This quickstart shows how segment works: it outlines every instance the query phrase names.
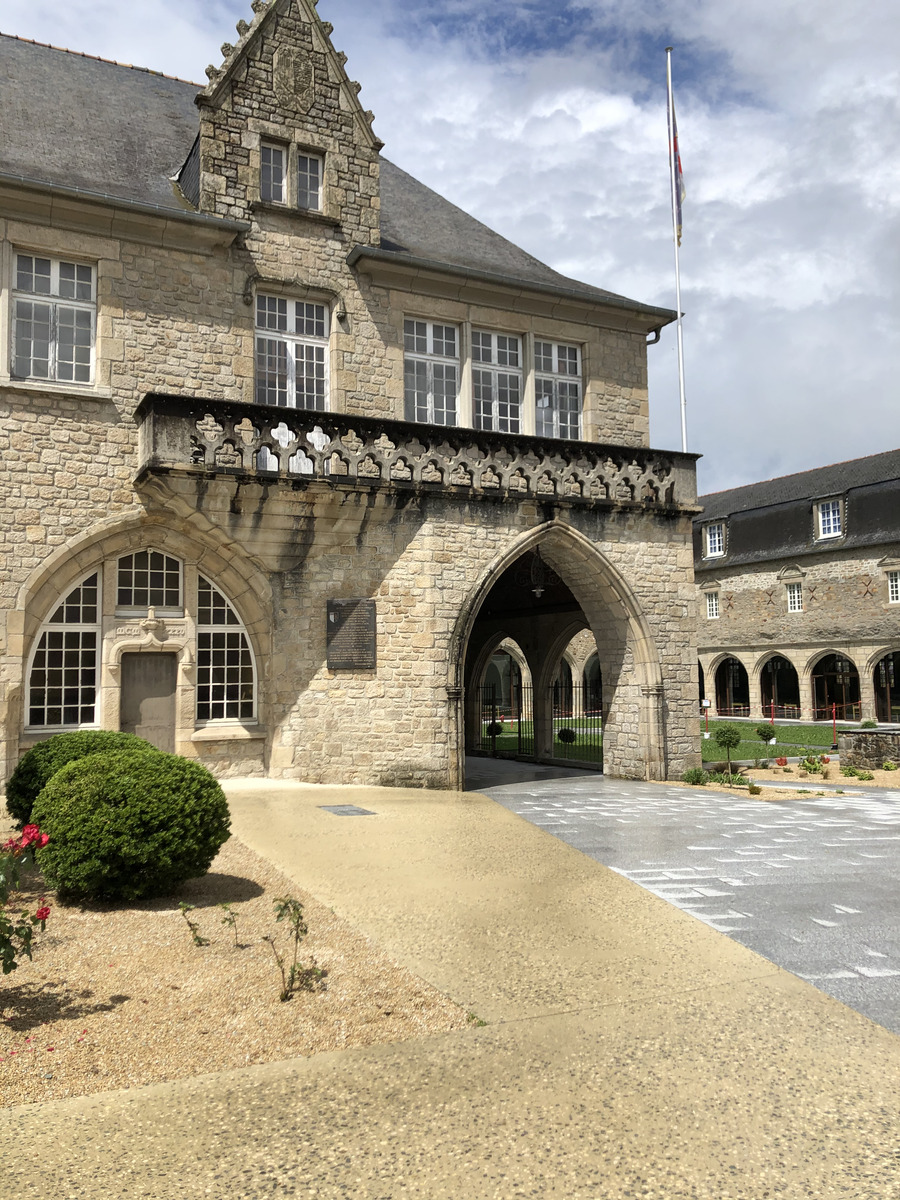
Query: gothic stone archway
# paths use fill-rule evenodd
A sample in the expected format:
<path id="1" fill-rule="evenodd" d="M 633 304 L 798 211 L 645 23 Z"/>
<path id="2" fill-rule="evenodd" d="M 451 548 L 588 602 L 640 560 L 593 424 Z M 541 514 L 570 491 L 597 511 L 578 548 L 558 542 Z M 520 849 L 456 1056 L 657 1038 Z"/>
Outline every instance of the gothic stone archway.
<path id="1" fill-rule="evenodd" d="M 659 654 L 647 620 L 629 584 L 589 539 L 562 522 L 552 521 L 524 536 L 497 562 L 475 592 L 459 622 L 454 640 L 463 697 L 485 659 L 487 647 L 496 645 L 500 636 L 513 637 L 527 656 L 538 695 L 551 687 L 563 650 L 579 629 L 589 628 L 597 644 L 597 656 L 604 683 L 604 763 L 609 774 L 623 777 L 657 779 L 666 777 L 668 762 L 664 686 Z M 465 707 L 471 724 L 471 704 Z"/>

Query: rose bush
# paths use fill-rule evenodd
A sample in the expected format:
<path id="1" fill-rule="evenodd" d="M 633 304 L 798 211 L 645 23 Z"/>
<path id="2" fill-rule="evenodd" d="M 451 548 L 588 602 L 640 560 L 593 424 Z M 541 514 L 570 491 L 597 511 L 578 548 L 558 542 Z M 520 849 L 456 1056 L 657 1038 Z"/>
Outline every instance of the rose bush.
<path id="1" fill-rule="evenodd" d="M 42 897 L 40 905 L 33 915 L 24 910 L 16 917 L 9 916 L 7 909 L 10 892 L 19 889 L 22 869 L 33 865 L 36 851 L 48 846 L 49 838 L 37 825 L 27 825 L 20 836 L 9 839 L 0 849 L 0 967 L 4 976 L 17 968 L 19 959 L 23 954 L 31 960 L 33 935 L 38 925 L 43 932 L 50 913 L 50 906 L 45 904 Z"/>

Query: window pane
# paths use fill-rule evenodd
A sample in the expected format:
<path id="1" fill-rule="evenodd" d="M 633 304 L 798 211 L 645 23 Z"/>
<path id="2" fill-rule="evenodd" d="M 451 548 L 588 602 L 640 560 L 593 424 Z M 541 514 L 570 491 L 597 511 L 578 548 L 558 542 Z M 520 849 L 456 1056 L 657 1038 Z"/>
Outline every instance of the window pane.
<path id="1" fill-rule="evenodd" d="M 493 339 L 491 334 L 475 331 L 472 335 L 472 356 L 474 361 L 478 362 L 491 363 L 493 360 L 492 345 Z"/>
<path id="2" fill-rule="evenodd" d="M 50 378 L 51 325 L 51 306 L 46 304 L 17 300 L 15 304 L 15 375 L 40 378 Z"/>
<path id="3" fill-rule="evenodd" d="M 261 164 L 260 195 L 263 200 L 280 203 L 284 203 L 284 152 L 283 148 L 262 144 L 261 149 Z"/>
<path id="4" fill-rule="evenodd" d="M 117 591 L 117 605 L 129 608 L 182 608 L 181 577 L 180 560 L 164 555 L 160 552 L 144 550 L 120 558 L 118 562 Z"/>
<path id="5" fill-rule="evenodd" d="M 93 723 L 95 718 L 97 656 L 97 633 L 93 631 L 68 631 L 57 634 L 48 631 L 42 635 L 32 666 L 29 683 L 28 724 L 36 727 L 69 726 Z"/>
<path id="6" fill-rule="evenodd" d="M 428 350 L 427 333 L 427 323 L 407 319 L 404 323 L 404 339 L 405 349 L 410 352 L 426 354 Z"/>
<path id="7" fill-rule="evenodd" d="M 288 304 L 287 299 L 278 297 L 259 295 L 257 299 L 257 327 L 262 329 L 282 331 L 286 332 L 288 328 Z"/>
<path id="8" fill-rule="evenodd" d="M 321 203 L 322 159 L 299 154 L 298 159 L 298 196 L 297 203 L 299 207 L 314 210 L 320 210 Z"/>
<path id="9" fill-rule="evenodd" d="M 288 406 L 288 378 L 289 366 L 287 344 L 279 340 L 258 337 L 256 341 L 256 398 L 258 403 L 266 405 L 281 406 Z"/>
<path id="10" fill-rule="evenodd" d="M 325 353 L 324 347 L 300 344 L 296 345 L 296 379 L 297 407 L 309 410 L 323 410 L 326 406 Z"/>
<path id="11" fill-rule="evenodd" d="M 405 405 L 406 419 L 412 421 L 427 422 L 429 418 L 428 407 L 428 365 L 425 361 L 406 359 L 404 368 L 405 390 Z"/>
<path id="12" fill-rule="evenodd" d="M 297 334 L 313 337 L 325 338 L 327 333 L 326 307 L 322 305 L 298 302 L 296 306 L 295 329 Z"/>

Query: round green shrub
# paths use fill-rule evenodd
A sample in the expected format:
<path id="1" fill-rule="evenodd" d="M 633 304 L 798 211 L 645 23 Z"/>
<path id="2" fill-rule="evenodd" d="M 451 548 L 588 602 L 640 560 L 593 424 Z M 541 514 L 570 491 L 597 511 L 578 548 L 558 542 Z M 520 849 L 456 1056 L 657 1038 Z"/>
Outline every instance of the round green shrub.
<path id="1" fill-rule="evenodd" d="M 576 742 L 577 738 L 576 730 L 566 727 L 559 729 L 557 737 L 560 742 L 567 744 L 572 744 Z"/>
<path id="2" fill-rule="evenodd" d="M 91 755 L 66 765 L 48 782 L 35 803 L 32 816 L 51 840 L 36 856 L 49 886 L 55 887 L 62 900 L 131 900 L 166 894 L 186 880 L 204 874 L 229 834 L 230 819 L 226 799 L 216 779 L 201 764 L 160 752 L 121 751 Z"/>
<path id="3" fill-rule="evenodd" d="M 6 785 L 6 803 L 9 814 L 22 827 L 31 820 L 33 806 L 39 794 L 52 777 L 64 766 L 74 760 L 101 752 L 128 750 L 156 751 L 152 744 L 133 734 L 115 731 L 96 730 L 92 731 L 77 731 L 55 735 L 37 744 L 22 757 Z"/>

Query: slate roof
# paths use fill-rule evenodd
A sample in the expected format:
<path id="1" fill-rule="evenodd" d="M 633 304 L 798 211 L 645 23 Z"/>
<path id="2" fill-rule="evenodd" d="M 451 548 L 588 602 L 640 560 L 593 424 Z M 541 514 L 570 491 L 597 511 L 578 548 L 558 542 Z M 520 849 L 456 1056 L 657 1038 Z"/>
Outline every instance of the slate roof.
<path id="1" fill-rule="evenodd" d="M 736 488 L 700 496 L 697 503 L 703 506 L 701 521 L 800 500 L 816 500 L 843 494 L 852 489 L 875 485 L 894 479 L 900 479 L 900 448 L 853 460 L 842 462 Z"/>
<path id="2" fill-rule="evenodd" d="M 792 562 L 811 555 L 838 555 L 854 550 L 896 546 L 900 540 L 900 450 L 895 450 L 699 497 L 704 513 L 693 521 L 695 572 L 714 576 L 733 568 L 783 560 Z M 837 539 L 816 540 L 813 504 L 829 497 L 845 498 L 844 533 Z M 726 554 L 721 557 L 703 559 L 702 525 L 715 519 L 727 520 Z"/>
<path id="3" fill-rule="evenodd" d="M 150 71 L 0 34 L 0 173 L 51 186 L 72 188 L 173 212 L 193 211 L 172 181 L 187 157 L 200 127 L 194 99 L 203 86 Z M 461 210 L 387 160 L 381 159 L 382 249 L 434 262 L 484 271 L 511 281 L 569 290 L 599 301 L 606 299 L 661 315 L 664 323 L 676 315 L 666 309 L 656 309 L 563 276 Z"/>

